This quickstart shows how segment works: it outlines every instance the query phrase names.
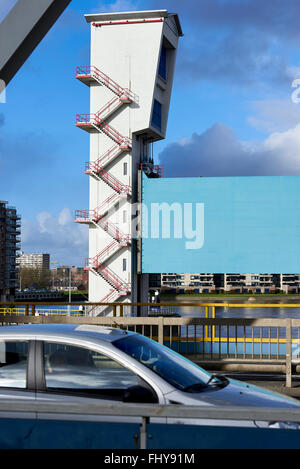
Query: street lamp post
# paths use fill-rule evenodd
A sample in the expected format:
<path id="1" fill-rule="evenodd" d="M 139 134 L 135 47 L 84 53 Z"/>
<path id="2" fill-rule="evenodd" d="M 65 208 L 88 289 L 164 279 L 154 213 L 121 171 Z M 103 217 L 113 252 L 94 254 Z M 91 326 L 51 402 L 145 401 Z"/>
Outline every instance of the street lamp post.
<path id="1" fill-rule="evenodd" d="M 69 303 L 67 309 L 67 316 L 71 316 L 71 304 L 70 306 L 71 300 L 71 281 L 72 283 L 71 274 L 71 268 L 70 266 L 68 267 L 64 267 L 65 270 L 68 270 L 68 301 Z"/>
<path id="2" fill-rule="evenodd" d="M 70 266 L 68 267 L 69 273 L 69 299 L 68 312 L 68 316 L 72 315 L 70 313 L 71 304 L 70 306 L 71 300 L 71 270 Z"/>
<path id="3" fill-rule="evenodd" d="M 54 276 L 54 272 L 53 274 L 51 270 L 52 284 L 52 289 L 55 290 L 55 285 Z M 58 262 L 51 262 L 52 265 L 58 265 Z"/>

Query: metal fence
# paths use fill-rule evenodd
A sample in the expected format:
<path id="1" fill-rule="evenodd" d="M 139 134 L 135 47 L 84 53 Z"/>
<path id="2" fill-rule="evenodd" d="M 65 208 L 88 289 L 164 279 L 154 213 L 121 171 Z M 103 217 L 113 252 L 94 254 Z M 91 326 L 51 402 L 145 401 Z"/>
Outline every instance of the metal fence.
<path id="1" fill-rule="evenodd" d="M 280 371 L 286 374 L 286 387 L 292 387 L 292 370 L 298 371 L 297 363 L 300 367 L 300 319 L 290 318 L 215 318 L 215 307 L 250 308 L 299 308 L 300 313 L 300 304 L 268 304 L 258 305 L 207 303 L 168 303 L 163 305 L 159 304 L 137 303 L 126 304 L 118 303 L 108 303 L 112 307 L 113 315 L 109 317 L 98 317 L 84 316 L 82 311 L 78 312 L 78 307 L 82 303 L 63 303 L 66 309 L 47 309 L 47 303 L 27 303 L 22 308 L 15 304 L 8 306 L 0 303 L 0 321 L 2 325 L 13 323 L 75 323 L 96 324 L 117 327 L 123 327 L 129 330 L 143 334 L 165 345 L 182 354 L 189 356 L 193 361 L 211 366 L 217 364 L 226 367 L 234 366 L 238 369 L 252 369 L 266 371 Z M 183 307 L 196 307 L 203 317 L 171 317 L 171 315 L 160 316 L 162 308 L 168 308 L 171 313 L 178 306 Z M 125 307 L 129 312 L 141 307 L 155 311 L 155 315 L 146 317 L 133 317 L 124 313 Z M 85 303 L 84 306 L 103 305 L 98 303 Z"/>
<path id="2" fill-rule="evenodd" d="M 299 429 L 292 429 L 294 424 L 300 423 L 300 411 L 296 409 L 284 409 L 248 407 L 213 406 L 180 406 L 168 405 L 88 402 L 31 401 L 27 399 L 23 401 L 0 400 L 0 448 L 24 448 L 28 449 L 61 448 L 76 449 L 89 448 L 150 449 L 173 448 L 180 449 L 189 448 L 198 449 L 239 448 L 300 449 Z M 264 422 L 290 422 L 282 428 L 270 428 L 260 424 Z M 64 428 L 64 438 L 60 437 Z M 241 421 L 245 423 L 239 427 Z M 263 426 L 263 431 L 258 429 Z"/>

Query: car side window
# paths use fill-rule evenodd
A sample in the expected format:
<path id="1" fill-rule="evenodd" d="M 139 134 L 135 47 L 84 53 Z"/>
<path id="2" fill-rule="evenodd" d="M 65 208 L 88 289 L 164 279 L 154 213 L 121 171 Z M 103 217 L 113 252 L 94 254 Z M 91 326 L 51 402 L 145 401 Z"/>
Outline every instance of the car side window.
<path id="1" fill-rule="evenodd" d="M 103 398 L 120 400 L 123 396 L 124 390 L 130 387 L 138 384 L 138 378 L 135 374 L 112 359 L 100 353 L 86 348 L 49 342 L 44 342 L 44 365 L 46 389 L 50 391 L 74 392 L 83 393 L 90 395 L 96 395 Z"/>
<path id="2" fill-rule="evenodd" d="M 27 371 L 28 349 L 28 341 L 12 341 L 0 340 L 0 388 L 14 388 L 27 389 Z"/>

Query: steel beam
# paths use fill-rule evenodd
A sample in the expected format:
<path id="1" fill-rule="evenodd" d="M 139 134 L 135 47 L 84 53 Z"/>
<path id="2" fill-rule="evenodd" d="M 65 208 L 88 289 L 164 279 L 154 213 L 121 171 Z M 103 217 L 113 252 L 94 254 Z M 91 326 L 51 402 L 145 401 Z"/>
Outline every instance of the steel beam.
<path id="1" fill-rule="evenodd" d="M 0 25 L 0 79 L 7 85 L 31 54 L 36 47 L 51 28 L 72 0 L 19 0 Z"/>

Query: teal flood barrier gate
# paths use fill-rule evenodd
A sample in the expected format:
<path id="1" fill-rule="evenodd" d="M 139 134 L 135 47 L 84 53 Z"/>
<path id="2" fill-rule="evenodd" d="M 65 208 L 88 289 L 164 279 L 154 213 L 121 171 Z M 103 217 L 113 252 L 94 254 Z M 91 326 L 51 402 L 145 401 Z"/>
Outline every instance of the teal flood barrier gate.
<path id="1" fill-rule="evenodd" d="M 192 273 L 204 272 L 213 273 L 300 273 L 300 176 L 274 177 L 233 177 L 149 179 L 143 174 L 142 179 L 142 251 L 141 262 L 142 273 L 160 273 L 169 272 Z"/>

